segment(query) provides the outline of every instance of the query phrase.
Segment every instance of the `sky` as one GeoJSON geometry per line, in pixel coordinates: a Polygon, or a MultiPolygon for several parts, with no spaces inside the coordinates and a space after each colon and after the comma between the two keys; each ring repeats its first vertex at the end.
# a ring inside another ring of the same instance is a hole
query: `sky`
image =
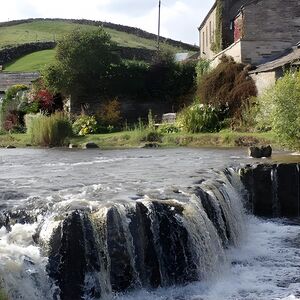
{"type": "MultiPolygon", "coordinates": [[[[64,18],[87,19],[110,22],[125,25],[137,27],[153,33],[157,33],[158,13],[158,4],[159,0],[65,0],[1,0],[1,8],[0,21],[4,21],[31,18],[64,18]]],[[[214,0],[161,0],[162,4],[161,11],[161,35],[192,44],[199,44],[197,28],[213,4],[214,0]]]]}

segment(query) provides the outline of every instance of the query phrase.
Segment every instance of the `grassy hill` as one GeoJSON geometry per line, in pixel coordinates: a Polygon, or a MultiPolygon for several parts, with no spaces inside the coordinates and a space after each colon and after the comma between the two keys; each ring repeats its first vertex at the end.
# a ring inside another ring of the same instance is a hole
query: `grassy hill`
{"type": "MultiPolygon", "coordinates": [[[[83,30],[94,30],[99,26],[103,26],[117,44],[122,47],[139,48],[154,50],[156,49],[156,37],[155,35],[136,28],[109,23],[105,23],[86,20],[73,20],[51,19],[29,19],[27,20],[13,21],[0,23],[0,50],[4,48],[35,42],[42,42],[55,41],[59,40],[62,36],[76,28],[80,28],[83,30]]],[[[30,71],[38,71],[45,65],[53,61],[55,53],[54,50],[46,50],[30,54],[25,56],[5,66],[5,70],[13,72],[30,71]]],[[[161,47],[172,52],[190,52],[197,51],[197,48],[190,45],[169,39],[162,38],[161,47]]]]}
{"type": "MultiPolygon", "coordinates": [[[[78,27],[84,30],[95,30],[102,22],[83,20],[72,20],[50,19],[28,19],[30,20],[13,21],[0,23],[0,49],[7,46],[40,41],[55,41],[65,34],[78,27]]],[[[103,26],[108,33],[112,36],[112,38],[118,45],[123,46],[139,48],[156,49],[156,40],[155,35],[136,28],[108,23],[103,23],[103,26]]],[[[192,51],[194,46],[169,39],[161,38],[164,42],[162,46],[174,51],[187,50],[192,51]]],[[[193,51],[197,51],[196,46],[193,51]]]]}
{"type": "Polygon", "coordinates": [[[51,49],[52,50],[47,50],[39,51],[26,55],[19,59],[5,66],[5,71],[8,72],[24,72],[39,71],[41,70],[48,64],[54,63],[55,59],[55,50],[51,49]]]}

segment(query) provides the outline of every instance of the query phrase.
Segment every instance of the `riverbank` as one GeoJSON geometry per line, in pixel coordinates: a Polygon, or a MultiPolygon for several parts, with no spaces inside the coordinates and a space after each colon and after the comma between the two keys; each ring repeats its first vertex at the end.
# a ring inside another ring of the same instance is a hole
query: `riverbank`
{"type": "MultiPolygon", "coordinates": [[[[135,148],[152,145],[163,147],[179,147],[183,146],[188,147],[247,147],[253,145],[257,145],[270,144],[274,147],[279,147],[275,137],[272,133],[245,133],[226,130],[218,133],[192,134],[184,133],[174,133],[159,135],[149,135],[149,133],[142,131],[134,131],[120,132],[108,134],[98,134],[74,137],[69,139],[69,143],[79,147],[86,142],[93,142],[101,148],[113,149],[115,148],[120,149],[135,148]]],[[[32,147],[29,134],[5,134],[0,136],[0,147],[4,148],[9,146],[19,148],[32,147]]]]}

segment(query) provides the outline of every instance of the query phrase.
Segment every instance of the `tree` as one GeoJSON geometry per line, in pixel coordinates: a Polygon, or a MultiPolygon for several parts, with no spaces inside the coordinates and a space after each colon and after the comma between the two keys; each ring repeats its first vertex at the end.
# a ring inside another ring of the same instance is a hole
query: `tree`
{"type": "Polygon", "coordinates": [[[114,52],[115,48],[115,44],[111,40],[110,35],[105,32],[101,26],[95,30],[88,31],[77,29],[68,34],[57,44],[56,63],[47,68],[44,73],[44,79],[47,85],[57,92],[61,92],[65,94],[75,94],[79,95],[86,94],[91,94],[101,90],[105,89],[105,82],[109,77],[112,65],[119,63],[120,59],[118,55],[114,52]]]}
{"type": "Polygon", "coordinates": [[[257,118],[260,128],[265,128],[270,125],[271,127],[278,137],[280,142],[298,150],[300,149],[300,71],[296,72],[290,72],[292,71],[286,73],[283,77],[276,82],[275,86],[266,91],[259,99],[259,112],[257,118]]]}

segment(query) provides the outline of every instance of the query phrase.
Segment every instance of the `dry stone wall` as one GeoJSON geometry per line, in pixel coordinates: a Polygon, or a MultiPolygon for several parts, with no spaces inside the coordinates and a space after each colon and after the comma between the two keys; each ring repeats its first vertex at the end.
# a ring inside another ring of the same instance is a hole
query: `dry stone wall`
{"type": "Polygon", "coordinates": [[[37,42],[35,43],[28,43],[20,45],[9,47],[9,46],[1,50],[0,51],[0,65],[4,65],[25,55],[29,54],[33,52],[55,48],[56,44],[55,42],[37,42]]]}

